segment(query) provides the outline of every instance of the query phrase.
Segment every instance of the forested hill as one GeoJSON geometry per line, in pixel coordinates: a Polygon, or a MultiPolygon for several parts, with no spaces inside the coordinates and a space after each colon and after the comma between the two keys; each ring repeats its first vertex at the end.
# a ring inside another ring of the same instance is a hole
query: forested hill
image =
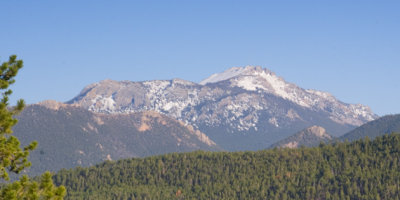
{"type": "Polygon", "coordinates": [[[252,152],[207,152],[177,153],[138,159],[131,159],[116,161],[109,161],[93,167],[59,171],[54,177],[55,184],[64,184],[68,191],[67,199],[399,199],[400,169],[400,134],[392,134],[379,137],[372,141],[367,139],[348,143],[340,143],[309,148],[287,149],[277,149],[252,152]]]}
{"type": "Polygon", "coordinates": [[[384,116],[380,118],[367,123],[359,127],[340,137],[340,139],[344,141],[344,140],[353,141],[367,136],[372,139],[378,136],[395,132],[400,133],[400,114],[396,114],[398,115],[390,115],[384,116]]]}

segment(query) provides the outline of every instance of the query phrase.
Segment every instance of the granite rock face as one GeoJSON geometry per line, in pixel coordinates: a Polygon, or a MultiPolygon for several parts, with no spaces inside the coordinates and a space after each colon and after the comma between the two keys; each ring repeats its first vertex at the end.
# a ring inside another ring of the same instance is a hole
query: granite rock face
{"type": "Polygon", "coordinates": [[[322,142],[327,143],[333,140],[333,137],[328,133],[326,131],[323,127],[317,126],[311,126],[289,137],[274,144],[269,147],[272,148],[276,148],[274,147],[283,148],[297,148],[302,146],[309,147],[317,146],[318,145],[322,142]]]}

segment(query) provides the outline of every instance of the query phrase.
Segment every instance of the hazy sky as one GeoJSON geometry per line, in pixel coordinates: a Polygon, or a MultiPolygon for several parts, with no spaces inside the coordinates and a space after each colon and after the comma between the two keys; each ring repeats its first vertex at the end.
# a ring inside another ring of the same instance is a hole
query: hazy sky
{"type": "Polygon", "coordinates": [[[101,1],[13,1],[0,1],[0,61],[5,62],[12,53],[24,60],[25,66],[18,75],[16,83],[13,87],[14,93],[11,100],[23,98],[30,104],[49,99],[64,101],[70,100],[88,84],[105,79],[140,81],[145,80],[180,78],[198,82],[214,73],[221,72],[233,66],[258,65],[271,70],[288,81],[307,89],[317,89],[331,93],[345,103],[360,103],[370,106],[378,115],[400,113],[400,1],[337,1],[213,1],[101,1]]]}

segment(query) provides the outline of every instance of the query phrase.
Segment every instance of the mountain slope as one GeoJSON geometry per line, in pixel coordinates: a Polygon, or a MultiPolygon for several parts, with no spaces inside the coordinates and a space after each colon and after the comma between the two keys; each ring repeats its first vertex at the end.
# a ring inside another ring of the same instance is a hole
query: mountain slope
{"type": "Polygon", "coordinates": [[[222,73],[213,75],[199,84],[183,80],[177,79],[166,81],[149,81],[139,82],[106,80],[86,86],[80,94],[67,103],[79,106],[94,112],[110,114],[123,113],[132,113],[144,111],[155,111],[192,125],[208,135],[213,140],[227,150],[250,150],[263,149],[277,141],[287,137],[289,134],[313,125],[325,127],[333,136],[339,136],[364,123],[377,118],[368,107],[357,104],[346,104],[336,99],[328,93],[312,90],[306,90],[285,81],[268,70],[257,67],[248,66],[241,68],[232,68],[222,73]]]}
{"type": "Polygon", "coordinates": [[[62,168],[69,168],[77,166],[89,166],[105,160],[112,160],[124,158],[139,157],[169,153],[170,152],[184,152],[198,150],[222,150],[217,145],[204,134],[190,126],[185,125],[181,122],[158,113],[154,112],[142,112],[127,114],[121,114],[109,115],[94,113],[82,108],[50,101],[39,104],[29,106],[18,116],[19,122],[13,129],[15,136],[19,138],[22,144],[26,144],[31,141],[37,140],[39,144],[36,150],[31,153],[29,160],[33,163],[28,173],[35,175],[43,172],[46,170],[56,171],[62,168]]]}
{"type": "Polygon", "coordinates": [[[278,147],[283,148],[287,147],[288,148],[296,148],[302,146],[311,147],[316,146],[320,144],[320,142],[324,142],[326,143],[333,139],[333,137],[327,133],[325,129],[322,127],[317,126],[314,126],[307,128],[289,137],[274,144],[269,147],[271,148],[278,147]]]}
{"type": "Polygon", "coordinates": [[[349,132],[341,137],[339,138],[342,140],[347,140],[352,141],[356,140],[361,139],[367,136],[371,139],[388,133],[394,133],[392,132],[400,133],[400,114],[396,114],[398,115],[388,115],[367,123],[349,132]]]}

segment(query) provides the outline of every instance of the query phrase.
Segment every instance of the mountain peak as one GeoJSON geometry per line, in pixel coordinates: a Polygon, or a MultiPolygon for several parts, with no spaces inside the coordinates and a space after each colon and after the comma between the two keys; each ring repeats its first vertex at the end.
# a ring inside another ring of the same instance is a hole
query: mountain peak
{"type": "Polygon", "coordinates": [[[257,66],[253,66],[247,65],[249,66],[241,67],[233,67],[223,72],[214,74],[200,82],[201,85],[205,85],[209,83],[214,83],[226,80],[237,77],[243,75],[255,75],[264,71],[266,71],[270,72],[266,69],[261,68],[263,67],[257,66]]]}
{"type": "Polygon", "coordinates": [[[294,84],[288,83],[282,78],[277,76],[276,74],[269,70],[265,68],[258,66],[247,66],[245,67],[234,67],[227,70],[221,73],[213,74],[208,78],[200,82],[201,85],[205,85],[209,83],[216,83],[221,81],[230,80],[230,85],[233,87],[239,87],[249,91],[254,91],[261,90],[270,93],[272,93],[286,99],[292,100],[293,98],[290,93],[292,89],[296,87],[294,84]]]}

